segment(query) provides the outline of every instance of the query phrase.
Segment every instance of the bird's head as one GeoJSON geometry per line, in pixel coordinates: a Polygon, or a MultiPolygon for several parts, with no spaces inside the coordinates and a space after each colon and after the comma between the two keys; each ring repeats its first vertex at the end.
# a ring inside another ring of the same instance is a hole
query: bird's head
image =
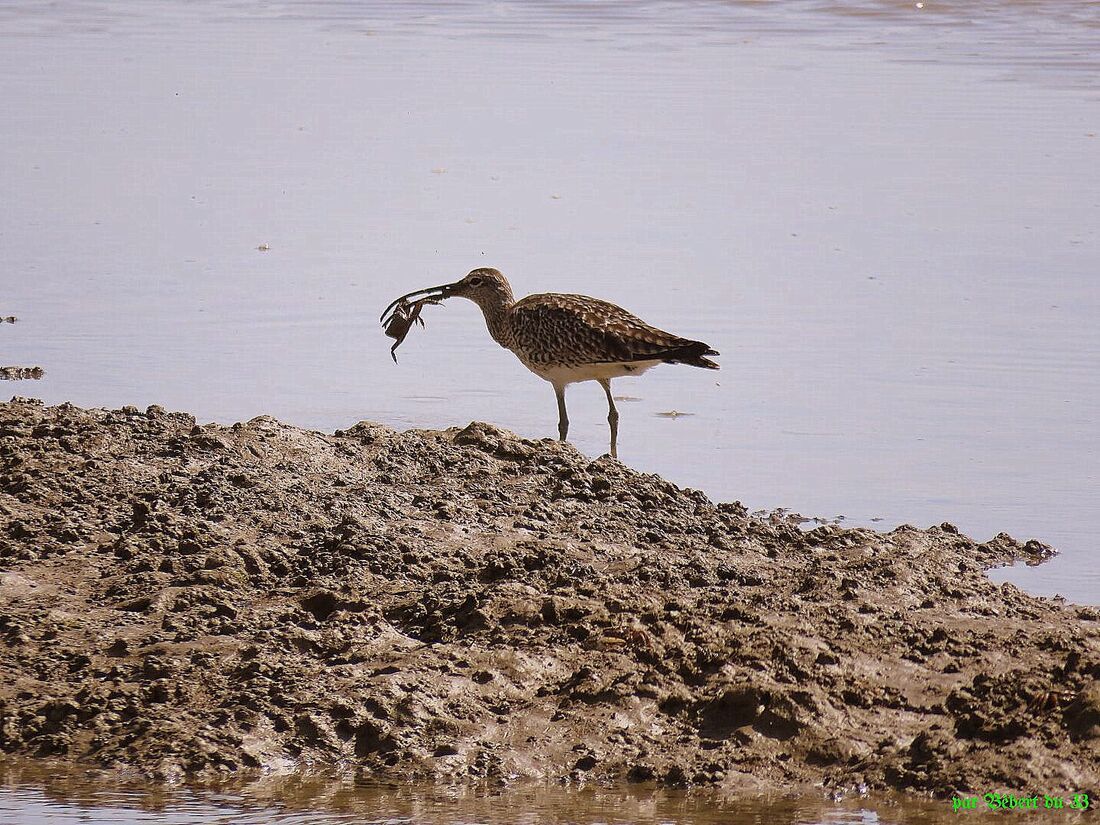
{"type": "Polygon", "coordinates": [[[513,302],[512,292],[508,282],[501,272],[493,268],[479,268],[471,271],[461,280],[444,288],[445,292],[444,297],[461,297],[466,298],[483,307],[502,304],[507,305],[513,302]]]}

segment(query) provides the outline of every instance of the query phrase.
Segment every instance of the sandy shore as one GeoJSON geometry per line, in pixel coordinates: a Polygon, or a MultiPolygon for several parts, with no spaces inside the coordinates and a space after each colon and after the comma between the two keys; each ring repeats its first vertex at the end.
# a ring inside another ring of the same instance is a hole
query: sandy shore
{"type": "Polygon", "coordinates": [[[498,779],[520,776],[696,783],[757,790],[819,785],[829,790],[890,788],[946,796],[957,792],[1072,793],[1100,790],[1100,610],[1029,596],[1009,584],[992,585],[982,570],[1021,558],[1041,559],[1050,549],[1003,535],[979,544],[950,526],[877,532],[828,525],[806,532],[778,517],[764,520],[605,458],[591,461],[566,444],[525,440],[482,423],[443,432],[399,432],[366,422],[332,435],[303,430],[263,417],[230,427],[196,426],[193,417],[161,409],[85,410],[16,399],[0,412],[0,752],[91,762],[170,779],[205,778],[227,771],[308,767],[391,777],[498,779]]]}

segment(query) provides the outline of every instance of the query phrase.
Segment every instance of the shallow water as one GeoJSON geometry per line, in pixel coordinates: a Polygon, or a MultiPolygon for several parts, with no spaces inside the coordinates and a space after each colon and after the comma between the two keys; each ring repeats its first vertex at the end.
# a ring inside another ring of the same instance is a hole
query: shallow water
{"type": "MultiPolygon", "coordinates": [[[[951,801],[902,802],[890,795],[830,802],[814,796],[750,796],[734,799],[711,791],[660,789],[637,785],[611,787],[520,784],[507,787],[462,787],[403,785],[375,785],[302,776],[272,776],[253,782],[201,790],[115,782],[96,772],[13,759],[6,765],[0,759],[0,822],[18,822],[22,825],[70,825],[107,822],[113,825],[340,825],[538,825],[553,823],[589,825],[768,825],[779,822],[801,825],[886,825],[890,823],[932,825],[951,821],[951,801]]],[[[1073,812],[1062,811],[1058,819],[1073,823],[1073,812]]]]}

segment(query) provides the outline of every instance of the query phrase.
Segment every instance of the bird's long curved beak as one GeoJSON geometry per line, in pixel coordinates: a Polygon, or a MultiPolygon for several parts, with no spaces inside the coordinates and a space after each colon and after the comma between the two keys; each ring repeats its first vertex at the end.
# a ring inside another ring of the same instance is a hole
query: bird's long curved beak
{"type": "Polygon", "coordinates": [[[445,299],[450,296],[456,284],[447,284],[414,291],[400,297],[396,299],[388,305],[380,317],[380,322],[385,323],[387,318],[395,307],[401,303],[412,299],[417,301],[427,299],[431,300],[436,299],[440,300],[445,299]]]}

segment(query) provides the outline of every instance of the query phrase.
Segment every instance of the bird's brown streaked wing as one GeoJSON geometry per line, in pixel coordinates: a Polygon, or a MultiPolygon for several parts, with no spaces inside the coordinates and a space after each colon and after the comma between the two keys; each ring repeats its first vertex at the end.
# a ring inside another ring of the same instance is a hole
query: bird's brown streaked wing
{"type": "Polygon", "coordinates": [[[517,303],[512,310],[516,343],[535,360],[547,363],[590,363],[639,361],[657,359],[696,342],[676,336],[653,327],[617,305],[584,296],[556,294],[531,295],[517,303]]]}

